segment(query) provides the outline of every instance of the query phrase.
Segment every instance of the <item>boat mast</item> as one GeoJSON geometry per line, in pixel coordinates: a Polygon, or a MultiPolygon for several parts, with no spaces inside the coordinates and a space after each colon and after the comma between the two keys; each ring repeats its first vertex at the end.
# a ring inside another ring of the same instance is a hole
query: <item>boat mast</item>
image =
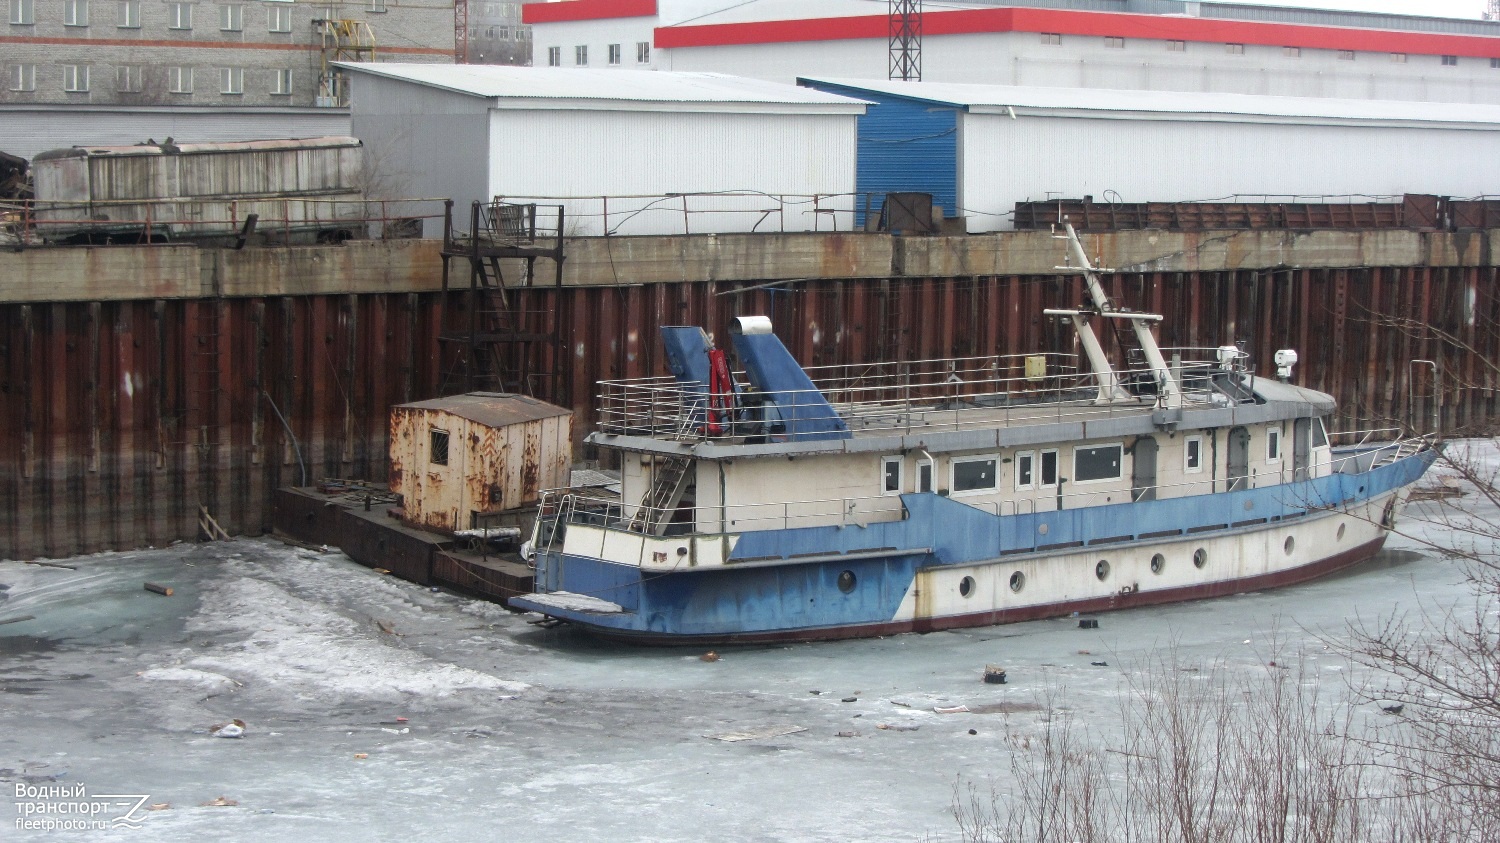
{"type": "MultiPolygon", "coordinates": [[[[1065,220],[1064,225],[1071,258],[1078,265],[1058,269],[1080,273],[1084,278],[1097,315],[1107,318],[1121,318],[1129,321],[1155,381],[1158,395],[1163,406],[1170,408],[1181,407],[1182,399],[1180,388],[1175,377],[1163,356],[1151,328],[1151,323],[1162,321],[1162,315],[1118,310],[1112,306],[1100,282],[1096,269],[1089,259],[1071,223],[1065,220]]],[[[1049,314],[1071,316],[1100,385],[1099,401],[1103,403],[1128,396],[1120,386],[1118,376],[1110,365],[1099,341],[1085,318],[1088,314],[1080,311],[1048,310],[1049,314]]]]}

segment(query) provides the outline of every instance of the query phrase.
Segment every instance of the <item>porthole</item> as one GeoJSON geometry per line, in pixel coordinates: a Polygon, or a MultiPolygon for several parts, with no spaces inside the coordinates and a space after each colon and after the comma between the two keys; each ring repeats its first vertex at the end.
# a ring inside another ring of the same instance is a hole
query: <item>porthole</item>
{"type": "Polygon", "coordinates": [[[1049,524],[1043,523],[1037,526],[1037,530],[1038,534],[1043,535],[1047,535],[1049,531],[1049,524]]]}
{"type": "Polygon", "coordinates": [[[1341,541],[1344,539],[1346,531],[1346,525],[1341,523],[1338,527],[1336,534],[1336,540],[1341,541]]]}
{"type": "Polygon", "coordinates": [[[1015,571],[1011,576],[1009,582],[1010,587],[1013,592],[1019,593],[1023,590],[1025,583],[1025,575],[1019,571],[1015,571]]]}
{"type": "Polygon", "coordinates": [[[1243,502],[1243,507],[1245,511],[1252,511],[1254,508],[1254,502],[1252,499],[1248,499],[1243,502]]]}
{"type": "Polygon", "coordinates": [[[1101,560],[1096,564],[1095,573],[1098,580],[1103,581],[1108,578],[1110,570],[1110,563],[1106,560],[1101,560]]]}
{"type": "Polygon", "coordinates": [[[1193,553],[1193,563],[1196,568],[1202,569],[1207,564],[1207,554],[1205,549],[1199,548],[1193,553]]]}
{"type": "Polygon", "coordinates": [[[959,591],[960,595],[967,598],[971,596],[975,589],[975,580],[970,576],[964,576],[959,583],[959,591]]]}
{"type": "Polygon", "coordinates": [[[1283,546],[1285,554],[1289,556],[1293,553],[1295,546],[1295,541],[1292,536],[1288,536],[1285,540],[1283,546]]]}
{"type": "Polygon", "coordinates": [[[850,570],[845,570],[838,576],[837,583],[839,589],[846,594],[852,592],[856,586],[857,580],[855,574],[850,570]]]}
{"type": "Polygon", "coordinates": [[[1160,574],[1164,566],[1165,559],[1163,555],[1159,553],[1153,555],[1150,562],[1150,569],[1153,574],[1160,574]]]}

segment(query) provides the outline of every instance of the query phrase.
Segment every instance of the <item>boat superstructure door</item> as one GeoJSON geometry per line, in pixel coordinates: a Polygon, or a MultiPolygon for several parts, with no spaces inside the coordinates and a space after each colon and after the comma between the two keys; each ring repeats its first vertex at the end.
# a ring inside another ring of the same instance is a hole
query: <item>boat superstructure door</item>
{"type": "Polygon", "coordinates": [[[1133,481],[1132,486],[1132,502],[1157,500],[1157,460],[1159,448],[1157,441],[1152,437],[1142,437],[1137,440],[1132,448],[1133,481]]]}
{"type": "Polygon", "coordinates": [[[1299,418],[1294,421],[1293,437],[1294,481],[1308,480],[1310,461],[1311,418],[1299,418]]]}
{"type": "Polygon", "coordinates": [[[1234,427],[1229,431],[1227,449],[1227,484],[1226,491],[1235,491],[1248,488],[1249,464],[1249,447],[1250,435],[1246,427],[1234,427]]]}

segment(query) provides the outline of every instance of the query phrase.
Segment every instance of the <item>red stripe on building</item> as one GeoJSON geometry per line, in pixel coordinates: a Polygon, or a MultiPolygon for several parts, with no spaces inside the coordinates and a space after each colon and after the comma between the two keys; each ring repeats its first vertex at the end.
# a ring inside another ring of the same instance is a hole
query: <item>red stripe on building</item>
{"type": "Polygon", "coordinates": [[[522,22],[526,24],[549,23],[654,16],[658,13],[656,0],[567,0],[563,2],[541,3],[530,3],[522,6],[522,22]]]}
{"type": "MultiPolygon", "coordinates": [[[[1320,49],[1500,58],[1500,38],[1492,37],[1164,16],[1037,9],[1004,8],[924,13],[923,24],[924,35],[941,35],[1019,32],[1143,39],[1286,46],[1320,49]]],[[[658,48],[697,47],[880,38],[888,38],[889,24],[886,15],[657,28],[654,41],[658,48]]]]}

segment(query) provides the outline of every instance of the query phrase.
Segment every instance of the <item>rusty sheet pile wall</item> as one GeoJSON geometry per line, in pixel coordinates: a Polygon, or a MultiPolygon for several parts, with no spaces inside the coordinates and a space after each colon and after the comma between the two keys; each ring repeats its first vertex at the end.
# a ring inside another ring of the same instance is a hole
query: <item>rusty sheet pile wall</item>
{"type": "MultiPolygon", "coordinates": [[[[28,304],[0,302],[0,559],[57,556],[191,540],[202,504],[232,533],[259,534],[269,525],[271,489],[331,476],[386,480],[390,407],[441,394],[439,292],[371,292],[355,294],[245,295],[239,297],[99,300],[28,304]]],[[[1440,363],[1443,428],[1492,424],[1500,415],[1500,295],[1493,266],[1426,266],[1136,272],[1111,277],[1112,294],[1125,305],[1164,313],[1163,346],[1213,346],[1243,340],[1262,373],[1279,347],[1299,350],[1295,382],[1336,394],[1345,426],[1368,427],[1430,414],[1440,401],[1432,378],[1406,366],[1415,357],[1440,363]]],[[[556,394],[537,396],[575,411],[574,445],[593,424],[598,379],[666,374],[657,326],[702,324],[723,337],[732,315],[768,314],[794,354],[806,365],[1073,350],[1072,331],[1042,316],[1042,310],[1083,301],[1076,279],[1050,275],[902,277],[894,266],[891,277],[766,282],[758,278],[520,290],[518,311],[557,311],[564,335],[562,364],[556,394]]]]}

